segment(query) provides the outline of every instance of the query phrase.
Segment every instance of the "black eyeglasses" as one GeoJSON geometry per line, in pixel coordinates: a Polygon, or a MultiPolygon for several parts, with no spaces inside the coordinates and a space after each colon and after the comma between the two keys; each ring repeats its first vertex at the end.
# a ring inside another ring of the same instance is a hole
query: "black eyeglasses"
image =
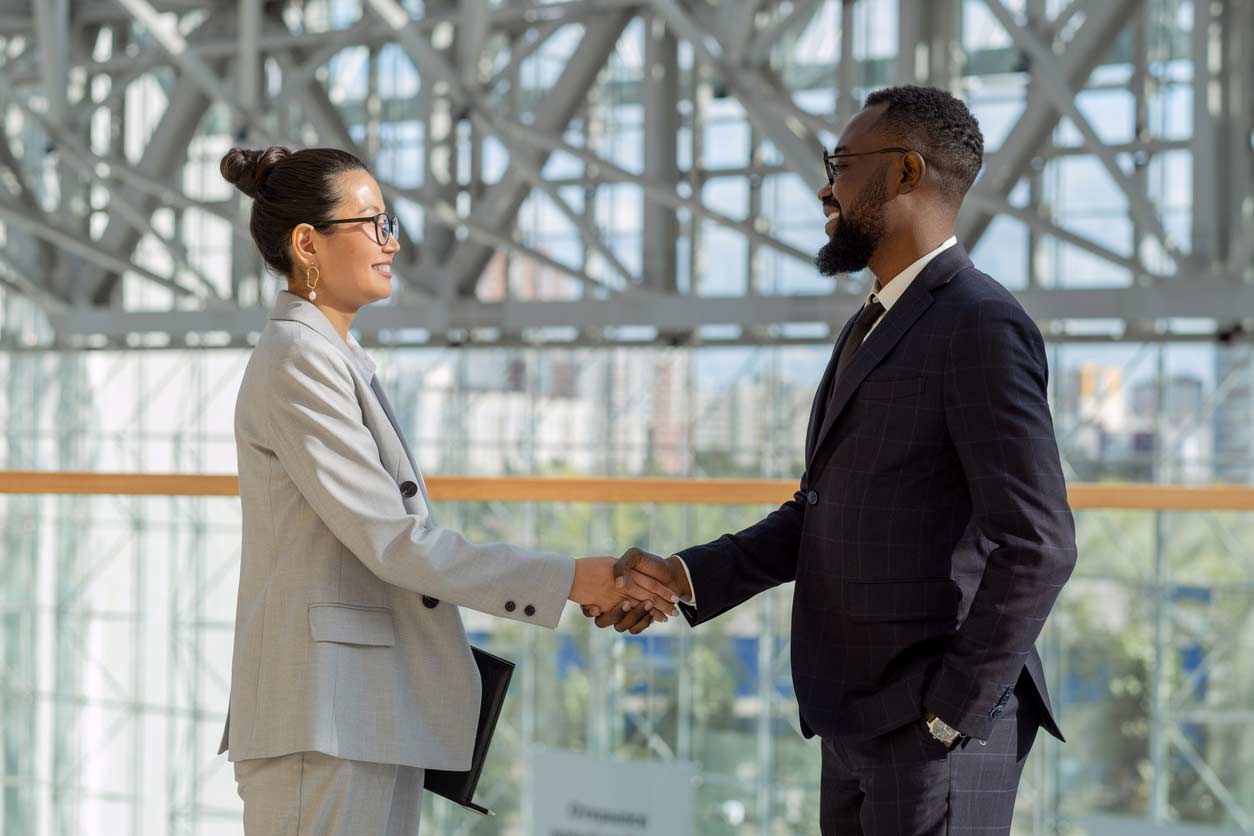
{"type": "Polygon", "coordinates": [[[911,153],[913,149],[898,147],[888,147],[864,152],[849,153],[847,152],[830,154],[823,148],[823,159],[829,182],[834,182],[837,175],[836,161],[840,159],[885,153],[911,153]]]}
{"type": "Polygon", "coordinates": [[[331,220],[324,222],[328,225],[368,222],[374,223],[375,233],[374,240],[382,246],[386,246],[391,239],[399,236],[399,222],[397,216],[389,216],[385,212],[371,217],[367,217],[331,220]]]}

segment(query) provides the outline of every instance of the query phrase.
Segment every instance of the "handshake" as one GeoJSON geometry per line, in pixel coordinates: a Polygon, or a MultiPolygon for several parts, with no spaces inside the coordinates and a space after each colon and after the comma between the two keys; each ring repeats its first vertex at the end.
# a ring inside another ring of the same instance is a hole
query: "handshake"
{"type": "Polygon", "coordinates": [[[692,602],[692,593],[687,572],[678,557],[663,558],[633,547],[616,560],[612,557],[590,557],[577,560],[574,581],[568,598],[580,605],[585,616],[595,619],[597,626],[603,628],[612,626],[619,632],[641,633],[654,622],[664,622],[677,613],[677,604],[682,601],[692,602]]]}

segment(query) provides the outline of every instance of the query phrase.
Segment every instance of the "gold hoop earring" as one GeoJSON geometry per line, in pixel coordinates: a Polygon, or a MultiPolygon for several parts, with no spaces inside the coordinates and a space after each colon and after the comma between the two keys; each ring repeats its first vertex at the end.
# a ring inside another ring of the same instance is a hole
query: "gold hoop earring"
{"type": "Polygon", "coordinates": [[[309,290],[308,297],[311,302],[317,299],[316,286],[320,278],[320,269],[313,265],[306,267],[306,285],[309,290]],[[313,276],[311,279],[311,272],[313,276]]]}

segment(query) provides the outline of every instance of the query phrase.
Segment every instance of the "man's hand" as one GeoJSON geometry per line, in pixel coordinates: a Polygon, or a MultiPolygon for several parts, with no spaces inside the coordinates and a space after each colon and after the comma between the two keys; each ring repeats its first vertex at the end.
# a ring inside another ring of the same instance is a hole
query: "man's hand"
{"type": "MultiPolygon", "coordinates": [[[[628,549],[612,568],[616,584],[621,588],[639,587],[660,596],[669,596],[667,600],[674,602],[691,596],[687,575],[677,557],[664,559],[658,556],[634,547],[628,549]]],[[[594,606],[584,606],[583,613],[590,617],[595,617],[597,626],[603,628],[613,625],[618,632],[629,632],[634,635],[644,631],[653,621],[658,620],[654,612],[627,601],[616,607],[607,609],[594,606]]]]}
{"type": "Polygon", "coordinates": [[[676,612],[677,594],[652,578],[641,574],[622,577],[616,574],[617,562],[611,557],[590,557],[577,560],[574,579],[568,598],[581,605],[585,614],[635,610],[649,614],[652,620],[664,621],[676,612]]]}

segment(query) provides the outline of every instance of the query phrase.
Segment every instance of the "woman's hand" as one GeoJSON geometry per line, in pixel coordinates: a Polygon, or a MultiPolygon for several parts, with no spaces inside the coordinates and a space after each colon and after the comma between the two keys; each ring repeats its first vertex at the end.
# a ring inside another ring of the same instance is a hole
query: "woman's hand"
{"type": "Polygon", "coordinates": [[[650,613],[651,621],[665,621],[669,615],[675,615],[678,598],[672,590],[649,577],[638,573],[631,573],[621,586],[616,586],[614,568],[617,561],[611,557],[590,557],[577,560],[574,579],[568,598],[581,605],[585,614],[609,612],[617,608],[627,611],[641,607],[650,613]]]}
{"type": "MultiPolygon", "coordinates": [[[[634,547],[628,549],[616,563],[614,573],[619,589],[632,582],[645,588],[666,590],[671,599],[686,602],[692,602],[692,593],[687,572],[677,556],[663,558],[634,547]]],[[[605,612],[595,607],[583,607],[584,615],[595,619],[596,625],[601,628],[613,626],[616,631],[638,634],[648,628],[652,622],[650,611],[624,605],[605,612]]]]}

